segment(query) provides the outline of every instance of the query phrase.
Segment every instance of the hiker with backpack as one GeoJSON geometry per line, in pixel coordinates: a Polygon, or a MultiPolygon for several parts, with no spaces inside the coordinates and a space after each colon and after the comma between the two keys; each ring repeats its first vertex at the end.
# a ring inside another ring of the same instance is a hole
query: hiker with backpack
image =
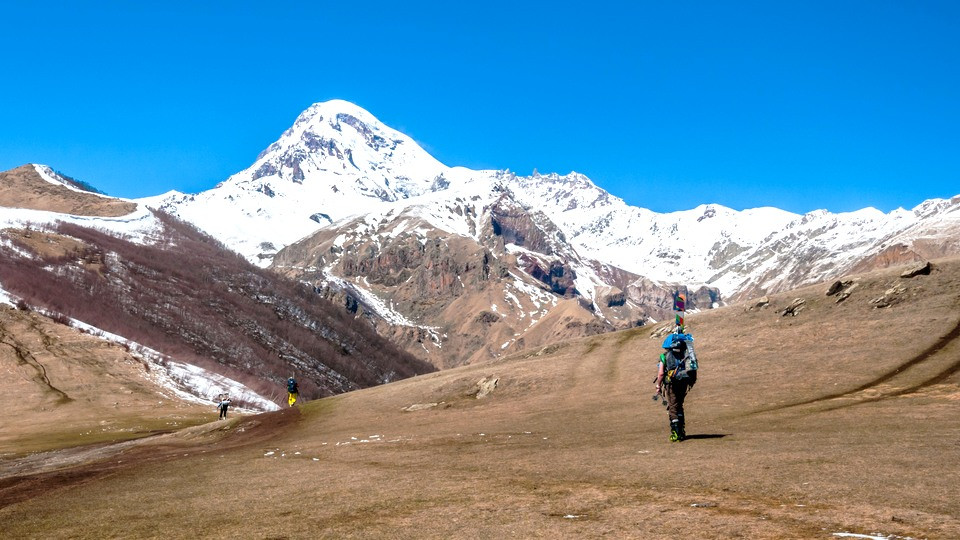
{"type": "Polygon", "coordinates": [[[299,396],[298,390],[298,386],[294,378],[295,377],[289,377],[287,381],[288,401],[289,406],[292,408],[297,401],[299,396]]]}
{"type": "Polygon", "coordinates": [[[696,384],[697,362],[693,347],[693,338],[690,334],[680,333],[674,333],[667,336],[662,345],[664,351],[660,356],[658,364],[658,373],[654,383],[658,395],[662,396],[666,401],[670,424],[670,441],[677,442],[685,439],[684,401],[688,391],[696,384]]]}
{"type": "Polygon", "coordinates": [[[219,419],[227,419],[227,411],[230,404],[230,400],[227,394],[220,394],[220,400],[218,404],[219,415],[219,419]]]}

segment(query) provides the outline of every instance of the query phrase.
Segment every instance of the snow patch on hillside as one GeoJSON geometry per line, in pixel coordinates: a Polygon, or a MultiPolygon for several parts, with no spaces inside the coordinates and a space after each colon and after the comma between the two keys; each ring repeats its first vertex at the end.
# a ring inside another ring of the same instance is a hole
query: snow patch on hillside
{"type": "Polygon", "coordinates": [[[99,230],[116,237],[123,238],[139,244],[150,244],[157,241],[163,228],[162,224],[147,207],[138,204],[136,210],[128,215],[117,217],[78,216],[47,211],[0,207],[0,228],[51,228],[59,222],[70,223],[99,230]]]}
{"type": "Polygon", "coordinates": [[[852,538],[872,540],[915,540],[911,537],[907,537],[896,535],[886,535],[878,533],[865,534],[842,532],[833,533],[833,536],[844,538],[852,538]]]}
{"type": "Polygon", "coordinates": [[[0,285],[0,304],[11,306],[15,306],[15,300],[3,287],[1,282],[0,285]]]}
{"type": "Polygon", "coordinates": [[[12,251],[20,257],[27,259],[36,259],[36,255],[32,253],[21,248],[6,238],[0,238],[0,245],[12,251]]]}
{"type": "Polygon", "coordinates": [[[75,319],[71,319],[71,326],[104,340],[124,345],[136,356],[151,363],[147,377],[160,386],[172,392],[181,400],[208,405],[222,393],[228,394],[233,401],[241,401],[253,407],[249,409],[238,409],[247,412],[258,412],[280,410],[279,406],[275,403],[251,390],[244,385],[229,378],[192,365],[176,361],[158,351],[75,319]]]}
{"type": "MultiPolygon", "coordinates": [[[[91,191],[85,190],[78,187],[65,180],[50,167],[45,165],[37,164],[33,164],[34,169],[41,178],[48,183],[63,187],[75,192],[91,195],[112,200],[117,200],[118,198],[91,191]]],[[[118,199],[121,200],[129,200],[127,199],[118,199]]]]}
{"type": "MultiPolygon", "coordinates": [[[[279,406],[240,383],[229,378],[192,365],[176,361],[158,351],[78,320],[70,318],[70,326],[98,338],[123,345],[136,357],[150,363],[150,369],[146,375],[152,382],[176,395],[180,400],[207,405],[212,405],[215,398],[222,393],[229,394],[232,400],[246,403],[250,408],[238,408],[242,412],[252,413],[279,410],[279,406]]],[[[0,283],[0,304],[15,306],[17,298],[4,289],[0,283]]],[[[33,308],[38,312],[49,316],[45,309],[33,308]]]]}

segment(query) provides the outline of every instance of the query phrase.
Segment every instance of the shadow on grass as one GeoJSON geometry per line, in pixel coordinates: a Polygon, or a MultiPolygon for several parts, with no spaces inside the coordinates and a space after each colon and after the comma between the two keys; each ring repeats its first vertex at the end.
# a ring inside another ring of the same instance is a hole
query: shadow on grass
{"type": "Polygon", "coordinates": [[[717,439],[726,437],[732,434],[689,434],[691,435],[686,435],[685,440],[704,439],[717,439]]]}

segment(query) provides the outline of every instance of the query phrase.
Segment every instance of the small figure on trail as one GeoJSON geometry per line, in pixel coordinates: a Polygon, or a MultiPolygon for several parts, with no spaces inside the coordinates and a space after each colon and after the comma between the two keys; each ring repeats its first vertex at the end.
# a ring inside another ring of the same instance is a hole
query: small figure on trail
{"type": "Polygon", "coordinates": [[[667,407],[670,423],[670,439],[673,443],[686,439],[684,412],[683,404],[687,393],[696,383],[697,367],[697,361],[693,348],[693,337],[689,334],[675,333],[667,336],[662,345],[664,353],[660,355],[658,365],[658,373],[654,383],[658,395],[663,396],[667,403],[667,407]]]}
{"type": "Polygon", "coordinates": [[[290,407],[294,406],[298,399],[298,387],[297,383],[293,377],[289,377],[287,381],[288,403],[290,407]]]}
{"type": "Polygon", "coordinates": [[[229,396],[226,394],[220,394],[220,400],[218,404],[219,415],[219,419],[227,419],[227,413],[230,402],[229,396]]]}

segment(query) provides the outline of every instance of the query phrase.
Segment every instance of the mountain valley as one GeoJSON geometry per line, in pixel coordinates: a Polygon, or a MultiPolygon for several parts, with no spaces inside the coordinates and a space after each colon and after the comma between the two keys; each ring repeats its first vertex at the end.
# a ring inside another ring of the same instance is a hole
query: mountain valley
{"type": "Polygon", "coordinates": [[[78,537],[111,536],[119,519],[126,535],[180,538],[219,535],[293,537],[586,537],[817,538],[857,534],[888,538],[952,538],[960,534],[955,442],[960,435],[956,404],[960,396],[960,259],[936,259],[924,274],[901,267],[854,275],[689,316],[701,363],[701,378],[687,400],[690,439],[678,444],[667,441],[667,413],[648,397],[664,324],[578,338],[312,402],[301,407],[217,422],[211,409],[208,423],[124,445],[36,454],[3,462],[0,472],[0,531],[6,536],[58,535],[78,537]]]}

